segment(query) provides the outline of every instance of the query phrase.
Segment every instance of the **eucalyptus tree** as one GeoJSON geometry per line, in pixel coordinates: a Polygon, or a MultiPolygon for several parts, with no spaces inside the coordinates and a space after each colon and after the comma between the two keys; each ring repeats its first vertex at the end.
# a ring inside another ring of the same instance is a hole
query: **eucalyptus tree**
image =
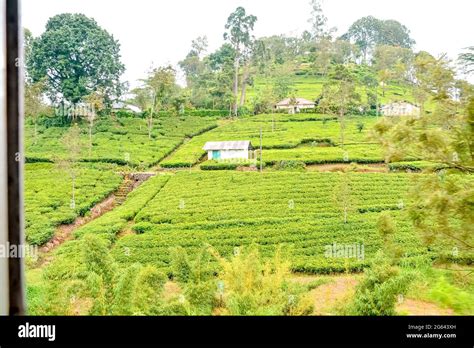
{"type": "Polygon", "coordinates": [[[324,38],[330,38],[332,30],[328,30],[327,25],[327,17],[324,15],[321,3],[321,0],[310,0],[311,12],[311,16],[308,21],[311,26],[310,32],[313,39],[317,41],[324,38]]]}
{"type": "Polygon", "coordinates": [[[471,47],[466,48],[467,52],[464,52],[459,55],[458,60],[463,70],[466,74],[472,74],[474,71],[474,46],[469,46],[471,47]]]}
{"type": "Polygon", "coordinates": [[[177,89],[176,82],[176,71],[170,66],[165,66],[163,67],[153,68],[149,73],[147,78],[141,81],[145,84],[141,87],[137,88],[132,91],[135,94],[134,103],[144,111],[146,115],[149,140],[151,139],[154,119],[156,115],[160,110],[165,109],[173,105],[173,98],[177,89]]]}
{"type": "Polygon", "coordinates": [[[232,109],[233,115],[237,116],[238,105],[237,100],[239,84],[239,78],[240,60],[244,50],[249,48],[252,44],[253,38],[252,34],[257,17],[253,15],[247,15],[245,9],[242,7],[238,7],[228,18],[225,27],[226,31],[224,34],[224,39],[229,41],[235,51],[233,86],[233,95],[234,99],[232,109]]]}
{"type": "Polygon", "coordinates": [[[363,59],[364,63],[368,63],[370,55],[376,45],[385,45],[396,46],[406,48],[411,48],[415,42],[410,36],[410,32],[407,27],[403,25],[399,22],[394,20],[380,20],[372,16],[367,16],[359,19],[352,24],[347,31],[341,38],[354,42],[360,49],[363,55],[363,59]]]}
{"type": "Polygon", "coordinates": [[[355,75],[348,66],[339,64],[340,65],[335,65],[329,74],[329,81],[324,85],[322,98],[319,105],[324,109],[331,111],[337,115],[340,127],[340,137],[341,145],[344,149],[344,141],[345,121],[346,115],[360,104],[360,96],[356,91],[356,87],[357,79],[355,75]]]}
{"type": "Polygon", "coordinates": [[[377,74],[382,87],[382,95],[385,96],[386,88],[389,82],[395,80],[402,83],[407,83],[409,71],[413,62],[413,53],[410,49],[406,48],[387,45],[378,45],[375,49],[373,57],[373,67],[377,74]]]}

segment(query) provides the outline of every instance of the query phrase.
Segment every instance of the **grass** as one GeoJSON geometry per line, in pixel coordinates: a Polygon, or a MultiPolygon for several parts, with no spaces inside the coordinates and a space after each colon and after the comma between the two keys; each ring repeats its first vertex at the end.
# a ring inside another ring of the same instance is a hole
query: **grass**
{"type": "Polygon", "coordinates": [[[451,308],[456,314],[463,315],[474,315],[474,284],[471,272],[474,270],[472,266],[455,266],[449,265],[450,271],[439,267],[433,268],[428,268],[422,271],[422,272],[408,294],[411,298],[432,302],[443,308],[451,308]]]}
{"type": "MultiPolygon", "coordinates": [[[[291,77],[291,84],[295,95],[309,100],[314,100],[320,96],[323,86],[326,82],[326,79],[317,76],[307,75],[295,75],[291,77]]],[[[378,91],[379,102],[383,104],[400,100],[405,100],[410,102],[414,102],[410,89],[407,87],[395,84],[390,84],[386,87],[385,94],[380,87],[378,91]]],[[[249,86],[247,90],[247,103],[250,104],[257,91],[267,88],[271,88],[273,81],[270,79],[259,76],[255,78],[254,86],[249,86]]],[[[366,102],[367,98],[364,86],[358,85],[356,90],[361,96],[362,101],[366,102]]]]}

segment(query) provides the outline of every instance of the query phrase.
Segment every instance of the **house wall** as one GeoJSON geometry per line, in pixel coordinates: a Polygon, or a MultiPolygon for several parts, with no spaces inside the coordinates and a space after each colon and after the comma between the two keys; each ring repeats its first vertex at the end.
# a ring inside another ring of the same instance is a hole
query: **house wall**
{"type": "Polygon", "coordinates": [[[420,111],[419,107],[416,106],[408,103],[401,103],[399,104],[389,104],[384,106],[381,111],[383,116],[415,116],[419,115],[420,111]]]}
{"type": "Polygon", "coordinates": [[[286,106],[276,106],[276,109],[279,110],[284,110],[282,109],[288,110],[288,113],[293,114],[296,112],[300,112],[300,110],[309,109],[314,109],[315,107],[315,105],[303,105],[289,106],[284,105],[286,106]]]}
{"type": "MultiPolygon", "coordinates": [[[[248,159],[249,157],[249,151],[247,150],[219,150],[221,155],[221,160],[228,159],[248,159]]],[[[209,150],[211,151],[208,151],[208,160],[212,160],[212,155],[213,151],[209,150]]]]}

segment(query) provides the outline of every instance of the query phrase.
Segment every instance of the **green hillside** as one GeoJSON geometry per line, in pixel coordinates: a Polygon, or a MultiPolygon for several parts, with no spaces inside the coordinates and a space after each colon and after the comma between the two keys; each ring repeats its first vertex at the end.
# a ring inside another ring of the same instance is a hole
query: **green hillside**
{"type": "MultiPolygon", "coordinates": [[[[310,100],[315,100],[320,96],[323,86],[327,81],[326,79],[313,75],[299,75],[293,74],[288,79],[296,97],[300,97],[310,100]]],[[[389,103],[395,101],[404,100],[414,102],[411,90],[408,86],[404,86],[391,83],[385,87],[385,94],[380,86],[378,89],[378,96],[380,104],[389,103]]],[[[247,103],[250,103],[254,97],[257,90],[271,89],[274,82],[273,78],[266,78],[261,76],[257,76],[254,81],[254,85],[247,88],[247,103]]],[[[360,94],[362,102],[367,102],[367,94],[364,86],[358,85],[356,91],[360,94]]]]}
{"type": "Polygon", "coordinates": [[[262,129],[262,159],[267,164],[273,164],[284,160],[288,161],[292,160],[301,161],[307,164],[351,162],[366,163],[376,163],[385,162],[381,147],[370,138],[371,129],[378,119],[377,117],[349,116],[345,122],[344,139],[344,147],[342,146],[339,122],[329,116],[303,114],[299,115],[276,114],[263,115],[253,116],[242,119],[226,122],[219,127],[193,138],[159,164],[163,167],[188,167],[197,163],[206,152],[201,149],[207,141],[246,140],[250,140],[255,148],[259,148],[260,138],[260,129],[262,129]]]}
{"type": "MultiPolygon", "coordinates": [[[[81,130],[81,152],[80,161],[107,162],[122,165],[140,166],[147,167],[157,163],[182,144],[185,139],[201,133],[217,126],[216,118],[191,116],[182,117],[172,116],[163,116],[155,119],[150,139],[146,119],[139,117],[100,118],[94,124],[92,130],[92,148],[89,147],[89,134],[88,123],[79,120],[79,126],[81,130]]],[[[45,121],[37,128],[37,134],[35,138],[33,125],[29,124],[25,127],[25,133],[26,161],[52,161],[65,155],[65,149],[61,139],[70,127],[64,126],[49,126],[45,121]]]]}
{"type": "MultiPolygon", "coordinates": [[[[182,172],[175,175],[159,175],[146,182],[120,207],[78,230],[75,235],[80,239],[89,234],[99,235],[113,241],[124,228],[130,228],[137,233],[119,238],[113,248],[113,257],[124,266],[135,263],[152,264],[169,272],[170,249],[177,246],[183,247],[192,255],[204,245],[211,245],[224,255],[230,255],[236,247],[258,243],[264,256],[271,256],[278,245],[284,245],[291,254],[292,268],[296,271],[318,273],[357,271],[365,267],[382,244],[376,230],[377,215],[382,211],[389,210],[397,222],[397,241],[410,258],[420,256],[427,252],[417,237],[413,235],[404,215],[402,202],[408,203],[406,195],[409,183],[407,174],[347,174],[353,188],[354,201],[346,224],[342,218],[338,204],[333,198],[344,175],[331,173],[275,173],[263,175],[256,173],[192,173],[182,172]],[[348,258],[329,257],[325,252],[334,243],[347,246],[364,245],[363,254],[355,254],[348,258]]],[[[72,243],[53,264],[48,273],[58,278],[65,271],[63,262],[67,259],[67,264],[78,272],[82,269],[74,252],[76,243],[72,243]]]]}

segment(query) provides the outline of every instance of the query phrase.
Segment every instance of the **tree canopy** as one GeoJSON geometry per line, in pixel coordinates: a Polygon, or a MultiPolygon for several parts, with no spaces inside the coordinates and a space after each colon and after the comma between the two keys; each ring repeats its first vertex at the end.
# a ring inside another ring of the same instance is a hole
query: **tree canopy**
{"type": "Polygon", "coordinates": [[[369,55],[376,45],[384,45],[397,46],[405,48],[411,48],[415,42],[410,36],[410,32],[407,27],[395,20],[380,20],[372,16],[367,16],[359,19],[352,24],[347,31],[341,38],[352,41],[360,48],[363,54],[365,63],[367,62],[369,55]]]}
{"type": "Polygon", "coordinates": [[[47,23],[45,32],[39,37],[33,40],[28,57],[27,65],[28,73],[34,82],[46,79],[45,87],[47,94],[53,102],[67,101],[74,104],[81,101],[86,96],[102,88],[107,102],[121,95],[122,87],[119,79],[124,70],[124,66],[120,61],[120,46],[113,36],[99,26],[95,20],[82,14],[62,14],[51,17],[47,23]]]}

